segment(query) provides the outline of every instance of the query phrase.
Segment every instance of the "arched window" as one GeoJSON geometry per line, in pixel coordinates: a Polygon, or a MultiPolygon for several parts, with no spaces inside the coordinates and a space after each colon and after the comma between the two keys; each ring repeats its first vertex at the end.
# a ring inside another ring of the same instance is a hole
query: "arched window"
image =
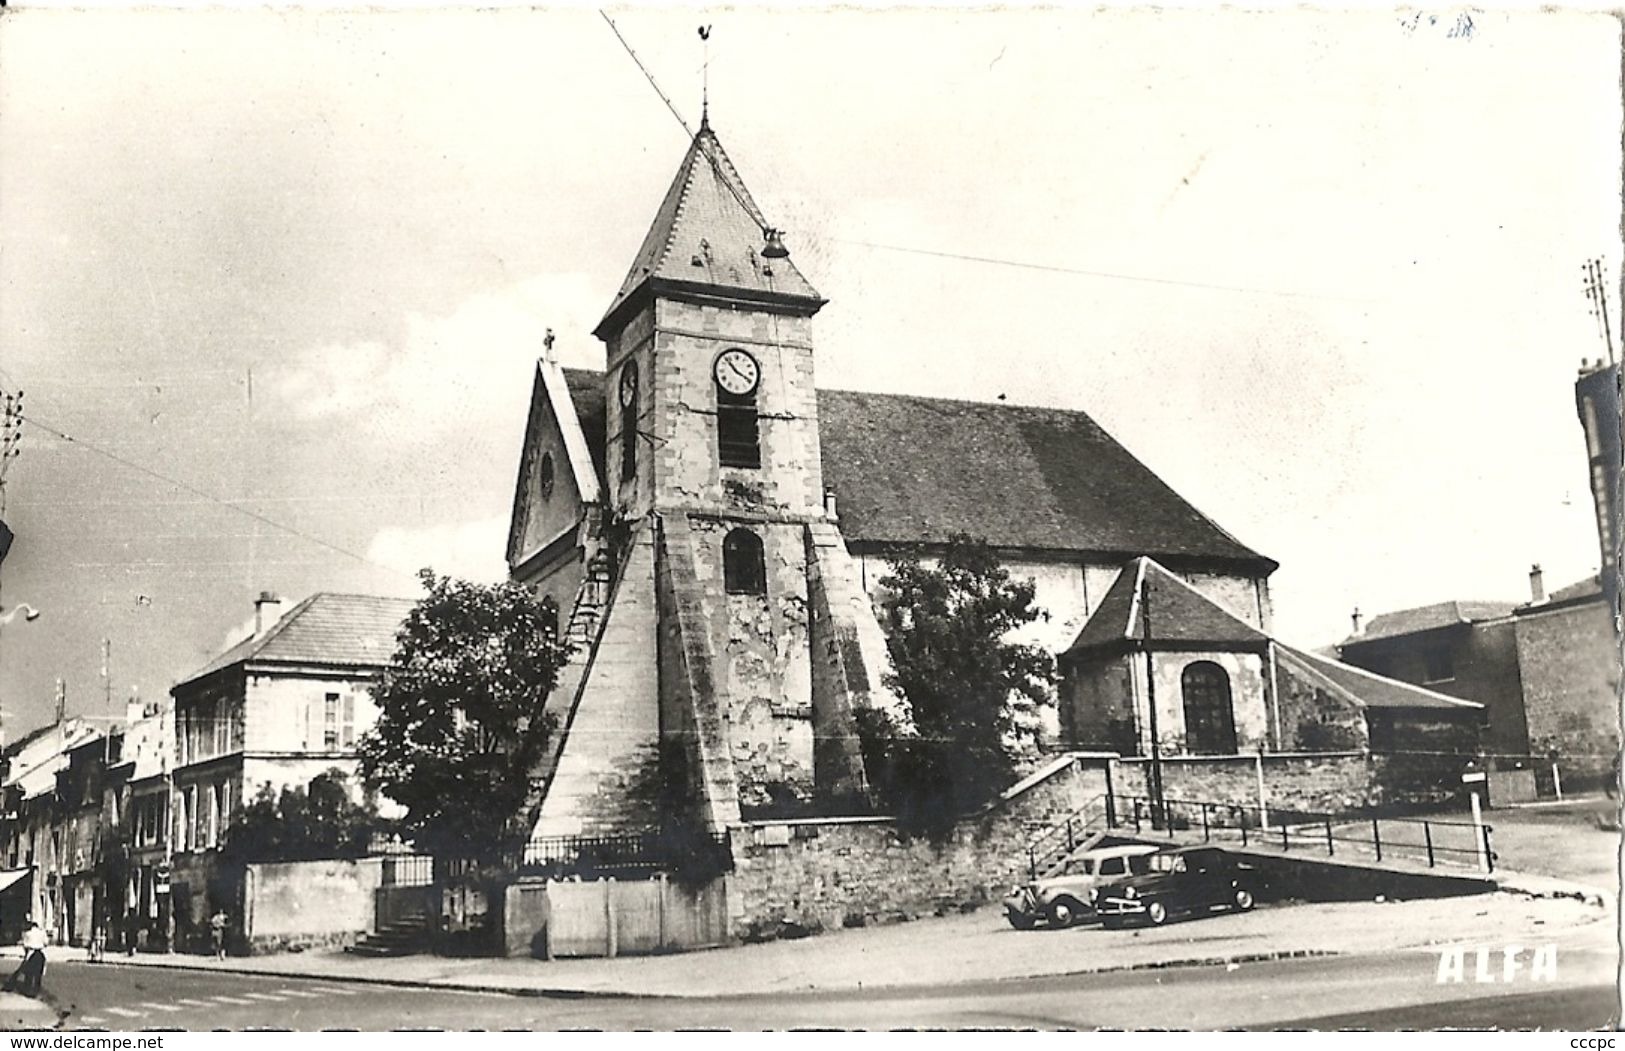
{"type": "Polygon", "coordinates": [[[764,554],[761,539],[749,530],[740,528],[730,531],[725,537],[723,545],[723,561],[726,592],[730,594],[765,594],[766,590],[764,554]]]}
{"type": "Polygon", "coordinates": [[[639,380],[635,361],[629,361],[622,367],[619,388],[619,398],[621,409],[621,459],[620,484],[624,485],[635,477],[637,453],[636,443],[638,435],[637,428],[639,393],[639,380]]]}
{"type": "Polygon", "coordinates": [[[1230,684],[1227,673],[1216,663],[1201,660],[1184,668],[1181,681],[1183,698],[1187,749],[1194,754],[1235,754],[1236,740],[1230,684]]]}

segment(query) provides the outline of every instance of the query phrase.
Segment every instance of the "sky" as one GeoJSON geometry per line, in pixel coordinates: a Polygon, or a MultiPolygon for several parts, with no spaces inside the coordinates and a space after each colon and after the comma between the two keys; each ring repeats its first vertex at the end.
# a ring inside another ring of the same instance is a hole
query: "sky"
{"type": "MultiPolygon", "coordinates": [[[[1454,598],[1524,600],[1535,561],[1553,588],[1594,573],[1599,560],[1573,383],[1579,363],[1607,353],[1580,286],[1587,257],[1620,274],[1620,33],[1612,17],[1571,12],[1355,12],[722,10],[613,7],[609,16],[692,127],[708,59],[695,27],[709,23],[710,122],[801,270],[830,301],[814,325],[819,385],[1084,409],[1201,510],[1281,566],[1271,581],[1277,635],[1308,646],[1341,639],[1355,605],[1369,613],[1454,598]]],[[[534,361],[550,327],[565,365],[602,365],[591,329],[611,300],[685,150],[687,135],[597,12],[439,9],[406,12],[10,10],[0,16],[0,388],[27,391],[25,437],[6,477],[4,517],[18,535],[0,578],[0,604],[30,603],[43,615],[0,628],[0,714],[9,737],[49,720],[61,677],[69,714],[120,715],[129,692],[156,699],[244,633],[261,589],[294,601],[323,589],[414,597],[416,568],[499,580],[534,361]]]]}

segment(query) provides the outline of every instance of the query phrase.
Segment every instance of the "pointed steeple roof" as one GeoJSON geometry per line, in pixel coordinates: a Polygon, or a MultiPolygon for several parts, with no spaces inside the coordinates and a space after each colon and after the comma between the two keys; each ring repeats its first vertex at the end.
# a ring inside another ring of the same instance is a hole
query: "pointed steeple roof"
{"type": "Polygon", "coordinates": [[[624,310],[645,291],[660,286],[673,291],[718,291],[748,300],[795,305],[812,313],[825,302],[789,259],[762,258],[765,220],[707,121],[694,138],[617,295],[594,333],[605,337],[624,310]]]}
{"type": "Polygon", "coordinates": [[[1148,597],[1152,607],[1150,644],[1177,648],[1194,645],[1259,650],[1270,641],[1265,634],[1218,606],[1151,558],[1141,556],[1125,566],[1067,652],[1074,652],[1146,641],[1146,619],[1141,595],[1148,597]]]}

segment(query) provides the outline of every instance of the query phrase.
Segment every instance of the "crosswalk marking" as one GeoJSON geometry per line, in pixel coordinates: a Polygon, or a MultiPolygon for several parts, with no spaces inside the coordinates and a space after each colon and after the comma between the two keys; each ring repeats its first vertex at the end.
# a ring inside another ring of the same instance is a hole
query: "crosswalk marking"
{"type": "Polygon", "coordinates": [[[320,992],[287,988],[276,990],[281,995],[303,998],[321,998],[324,994],[320,992]]]}
{"type": "Polygon", "coordinates": [[[184,998],[177,998],[176,1003],[192,1007],[210,1007],[214,1005],[206,1001],[184,998]]]}
{"type": "Polygon", "coordinates": [[[343,996],[352,996],[360,994],[358,990],[348,989],[335,986],[320,986],[319,988],[326,993],[343,996]]]}
{"type": "Polygon", "coordinates": [[[97,1016],[85,1015],[80,1018],[81,1022],[87,1025],[98,1026],[104,1024],[105,1020],[97,1016]]]}
{"type": "Polygon", "coordinates": [[[142,1003],[137,1006],[145,1008],[172,1013],[183,1010],[183,1008],[168,1004],[160,1003],[142,1003]]]}
{"type": "Polygon", "coordinates": [[[127,1018],[132,1018],[143,1017],[142,1013],[137,1011],[133,1011],[118,1007],[108,1007],[104,1008],[108,1013],[127,1018]]]}
{"type": "Polygon", "coordinates": [[[243,992],[242,996],[255,1000],[281,1003],[286,1002],[286,998],[280,995],[249,992],[243,992]]]}
{"type": "Polygon", "coordinates": [[[214,996],[209,998],[216,1003],[219,1003],[244,1006],[253,1006],[253,1001],[229,996],[214,996]]]}

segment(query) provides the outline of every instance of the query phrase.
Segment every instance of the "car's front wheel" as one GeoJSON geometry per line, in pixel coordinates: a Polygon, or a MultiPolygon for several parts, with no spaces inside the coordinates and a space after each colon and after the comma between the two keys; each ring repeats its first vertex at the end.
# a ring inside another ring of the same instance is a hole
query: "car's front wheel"
{"type": "Polygon", "coordinates": [[[1232,904],[1237,911],[1244,912],[1249,911],[1255,906],[1255,899],[1253,894],[1248,888],[1239,887],[1234,890],[1232,897],[1232,904]]]}
{"type": "Polygon", "coordinates": [[[1082,915],[1083,910],[1080,904],[1071,898],[1058,898],[1047,907],[1047,916],[1052,927],[1062,928],[1070,926],[1078,922],[1082,915]]]}
{"type": "Polygon", "coordinates": [[[1007,920],[1013,928],[1024,931],[1034,929],[1037,919],[1029,914],[1015,910],[1007,910],[1007,920]]]}
{"type": "Polygon", "coordinates": [[[1145,913],[1147,920],[1153,925],[1163,925],[1169,917],[1166,907],[1161,902],[1153,901],[1147,905],[1145,913]]]}

